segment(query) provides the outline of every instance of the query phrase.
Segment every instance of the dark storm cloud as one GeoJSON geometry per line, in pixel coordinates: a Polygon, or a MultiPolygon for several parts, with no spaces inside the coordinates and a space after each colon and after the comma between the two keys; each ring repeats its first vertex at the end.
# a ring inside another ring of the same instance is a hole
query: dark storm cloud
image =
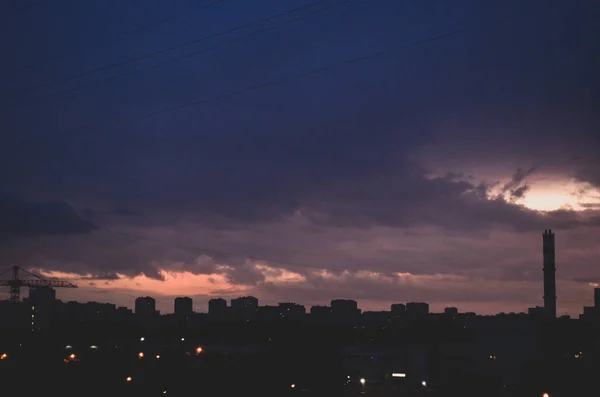
{"type": "Polygon", "coordinates": [[[265,281],[265,274],[258,269],[255,265],[249,264],[244,264],[246,265],[236,266],[229,269],[225,270],[225,275],[228,281],[233,284],[244,285],[256,285],[265,281]]]}
{"type": "MultiPolygon", "coordinates": [[[[363,183],[339,185],[327,193],[331,196],[314,196],[308,201],[306,210],[315,222],[345,226],[369,227],[375,225],[385,225],[397,227],[410,227],[428,225],[441,226],[447,229],[465,231],[503,227],[509,227],[521,232],[540,230],[546,225],[552,225],[556,229],[570,229],[580,226],[600,224],[592,213],[584,216],[573,211],[561,210],[542,213],[512,203],[499,196],[492,196],[487,186],[476,185],[463,181],[453,181],[446,178],[428,179],[417,175],[412,178],[384,178],[363,183]]],[[[511,191],[514,198],[520,192],[511,191]]]]}
{"type": "Polygon", "coordinates": [[[101,281],[108,280],[115,280],[119,279],[119,276],[115,273],[98,273],[100,274],[96,274],[89,276],[84,276],[80,278],[83,280],[103,280],[101,281]]]}
{"type": "Polygon", "coordinates": [[[530,190],[530,186],[528,185],[524,185],[510,191],[510,196],[512,200],[519,199],[525,197],[526,193],[530,190]]]}
{"type": "Polygon", "coordinates": [[[535,167],[531,167],[530,169],[526,170],[519,168],[516,171],[513,175],[510,181],[505,184],[502,189],[502,194],[508,193],[511,201],[523,198],[530,189],[530,186],[525,183],[525,179],[535,171],[535,167]]]}
{"type": "Polygon", "coordinates": [[[45,235],[57,235],[90,233],[96,229],[95,225],[81,218],[73,208],[67,202],[53,201],[29,201],[4,193],[0,193],[0,242],[15,238],[24,237],[35,237],[45,235]]]}

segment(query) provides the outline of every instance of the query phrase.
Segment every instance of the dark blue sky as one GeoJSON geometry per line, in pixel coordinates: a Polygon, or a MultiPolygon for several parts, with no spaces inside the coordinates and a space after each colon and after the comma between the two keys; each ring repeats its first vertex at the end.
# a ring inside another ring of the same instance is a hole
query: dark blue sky
{"type": "MultiPolygon", "coordinates": [[[[211,1],[93,1],[55,0],[16,12],[16,2],[1,4],[3,61],[0,65],[0,211],[0,258],[27,267],[89,275],[119,274],[130,278],[142,273],[160,279],[163,270],[223,278],[218,287],[181,291],[203,299],[216,294],[254,293],[266,301],[291,300],[318,302],[337,297],[364,299],[374,307],[395,301],[423,299],[438,305],[458,304],[495,312],[539,303],[539,232],[550,226],[557,229],[569,270],[559,276],[572,297],[563,310],[577,310],[600,275],[591,267],[600,253],[591,244],[598,235],[600,194],[599,133],[600,8],[595,1],[394,1],[390,0],[254,1],[226,0],[207,8],[211,1]],[[461,295],[468,279],[514,292],[492,296],[489,288],[461,295]],[[500,246],[504,257],[493,267],[486,260],[500,246]],[[386,282],[406,282],[411,288],[383,290],[386,282]],[[335,281],[323,275],[325,270],[346,272],[335,281]],[[321,285],[332,291],[321,296],[313,293],[321,285]],[[298,275],[293,283],[281,275],[288,271],[298,275]],[[428,41],[463,28],[461,33],[428,41]],[[318,73],[290,79],[321,68],[318,73]],[[368,56],[397,47],[381,56],[368,56]]],[[[98,285],[88,285],[79,298],[91,299],[98,285]]],[[[107,300],[121,300],[116,284],[107,300]]],[[[139,282],[140,293],[155,291],[139,282]]]]}

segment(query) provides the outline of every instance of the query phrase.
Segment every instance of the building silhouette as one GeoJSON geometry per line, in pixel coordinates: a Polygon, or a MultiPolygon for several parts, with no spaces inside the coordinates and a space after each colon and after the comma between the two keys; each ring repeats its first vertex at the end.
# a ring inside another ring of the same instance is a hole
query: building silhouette
{"type": "Polygon", "coordinates": [[[406,305],[407,316],[414,319],[419,318],[426,317],[429,313],[429,304],[422,302],[408,302],[406,305]]]}
{"type": "Polygon", "coordinates": [[[444,309],[444,314],[448,316],[456,317],[458,314],[458,309],[455,307],[448,307],[444,309]]]}
{"type": "Polygon", "coordinates": [[[281,318],[290,319],[301,319],[305,316],[306,312],[305,306],[290,302],[278,303],[279,315],[280,313],[281,318]]]}
{"type": "Polygon", "coordinates": [[[312,320],[321,321],[325,321],[329,319],[330,317],[331,311],[331,307],[322,305],[315,305],[310,308],[310,316],[312,320]]]}
{"type": "Polygon", "coordinates": [[[226,300],[221,298],[214,298],[209,300],[208,305],[208,311],[209,315],[214,316],[222,316],[226,313],[228,308],[226,300]]]}
{"type": "Polygon", "coordinates": [[[53,304],[56,300],[56,292],[54,288],[43,286],[44,287],[30,288],[29,291],[29,300],[32,304],[36,305],[53,304]]]}
{"type": "Polygon", "coordinates": [[[354,300],[341,299],[331,300],[331,309],[334,314],[349,315],[353,315],[357,313],[358,309],[358,303],[354,300]]]}
{"type": "Polygon", "coordinates": [[[157,314],[156,309],[155,299],[151,297],[138,297],[135,301],[135,315],[148,316],[157,314]]]}
{"type": "Polygon", "coordinates": [[[191,315],[193,312],[193,301],[191,298],[187,297],[177,297],[174,301],[174,311],[175,315],[179,315],[184,316],[191,315]]]}
{"type": "Polygon", "coordinates": [[[252,296],[246,296],[237,298],[231,300],[231,309],[234,315],[241,318],[247,318],[253,316],[258,310],[258,299],[252,296]]]}
{"type": "Polygon", "coordinates": [[[405,315],[406,313],[406,305],[401,303],[396,303],[391,305],[391,314],[395,317],[401,317],[405,315]]]}
{"type": "Polygon", "coordinates": [[[552,319],[556,318],[556,283],[555,248],[555,236],[551,229],[549,229],[544,231],[543,236],[543,268],[544,290],[544,306],[547,316],[552,319]]]}

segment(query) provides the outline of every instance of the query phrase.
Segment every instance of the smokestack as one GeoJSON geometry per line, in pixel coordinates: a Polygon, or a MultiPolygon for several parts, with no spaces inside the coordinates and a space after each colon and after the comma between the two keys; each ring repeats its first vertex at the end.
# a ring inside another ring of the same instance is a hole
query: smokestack
{"type": "Polygon", "coordinates": [[[544,231],[543,236],[543,267],[544,289],[544,306],[546,313],[550,318],[555,319],[556,317],[556,287],[555,274],[556,270],[555,263],[555,236],[551,229],[549,229],[544,231]]]}

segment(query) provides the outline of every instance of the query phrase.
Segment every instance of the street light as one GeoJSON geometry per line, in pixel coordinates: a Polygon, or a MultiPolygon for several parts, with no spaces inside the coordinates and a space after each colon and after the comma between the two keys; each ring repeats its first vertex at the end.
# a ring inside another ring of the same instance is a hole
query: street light
{"type": "Polygon", "coordinates": [[[366,380],[363,378],[361,378],[360,381],[361,385],[365,386],[364,385],[366,384],[366,380]]]}

